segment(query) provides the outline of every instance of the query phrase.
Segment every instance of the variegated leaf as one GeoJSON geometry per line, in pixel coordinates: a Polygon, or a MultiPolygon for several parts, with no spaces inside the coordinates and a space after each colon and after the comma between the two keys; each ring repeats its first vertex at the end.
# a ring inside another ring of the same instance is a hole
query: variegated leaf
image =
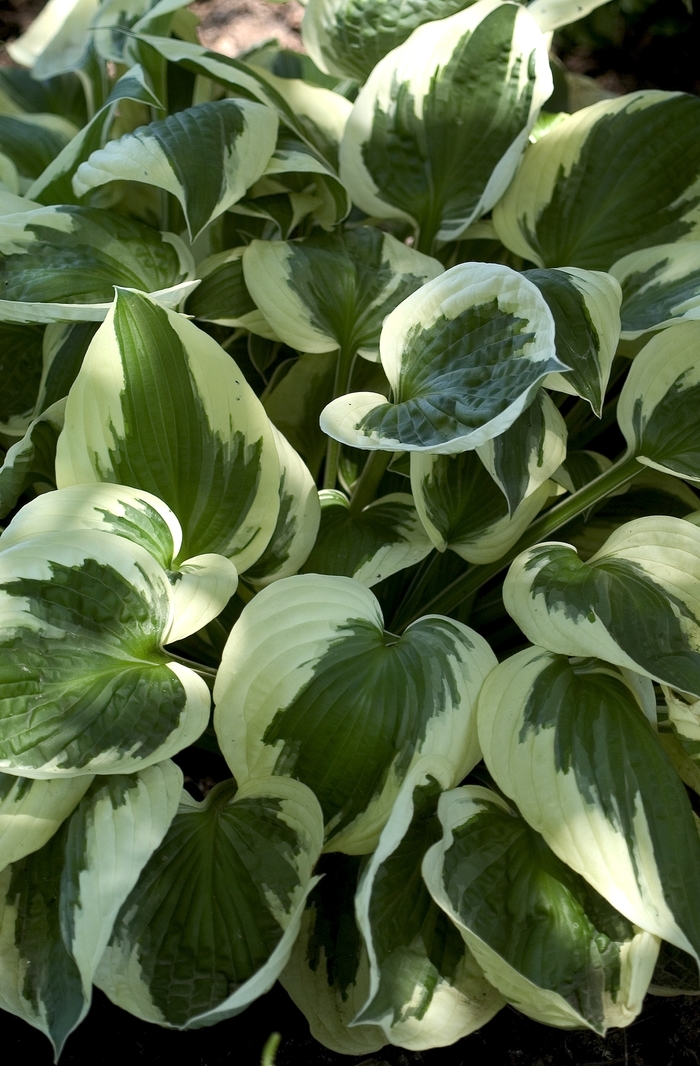
{"type": "Polygon", "coordinates": [[[504,434],[495,437],[477,450],[480,458],[507,498],[510,517],[514,516],[520,504],[550,478],[562,464],[566,456],[567,427],[555,404],[544,391],[540,390],[532,403],[504,434]]]}
{"type": "Polygon", "coordinates": [[[0,778],[0,870],[39,849],[55,834],[61,824],[71,813],[90,786],[93,780],[91,775],[65,779],[39,780],[1,773],[0,778]]]}
{"type": "Polygon", "coordinates": [[[185,0],[101,0],[99,7],[92,21],[92,31],[95,50],[103,59],[122,64],[129,58],[130,46],[133,42],[133,34],[146,33],[150,30],[167,38],[170,32],[173,13],[186,6],[185,0]]]}
{"type": "Polygon", "coordinates": [[[163,762],[130,776],[117,775],[96,779],[74,812],[44,847],[9,867],[0,876],[0,1005],[42,1031],[51,1041],[58,1059],[67,1037],[87,1013],[91,1002],[93,977],[118,912],[151,855],[162,840],[175,813],[183,775],[173,762],[163,762]]]}
{"type": "Polygon", "coordinates": [[[526,270],[524,275],[539,288],[549,307],[555,322],[555,344],[558,357],[569,368],[566,374],[557,373],[547,377],[545,387],[573,395],[579,395],[588,401],[596,415],[600,417],[613,360],[620,336],[620,319],[621,291],[616,279],[609,274],[598,271],[583,270],[572,268],[556,270],[526,270]]]}
{"type": "Polygon", "coordinates": [[[273,424],[281,431],[303,458],[313,477],[317,478],[327,451],[327,438],[319,426],[319,417],[323,409],[332,396],[335,373],[337,365],[337,353],[308,353],[284,367],[285,373],[272,379],[261,399],[273,424]]]}
{"type": "Polygon", "coordinates": [[[96,322],[75,322],[73,323],[49,323],[45,328],[43,334],[42,370],[35,410],[35,415],[44,411],[53,404],[65,399],[79,371],[87,349],[98,327],[96,322]]]}
{"type": "MultiPolygon", "coordinates": [[[[331,230],[350,213],[352,205],[347,192],[341,183],[335,168],[314,144],[322,139],[311,130],[306,141],[281,128],[276,148],[267,165],[260,181],[251,191],[251,196],[266,192],[288,191],[294,220],[288,227],[289,233],[297,226],[302,218],[309,214],[326,230],[331,230]]],[[[256,200],[246,200],[248,210],[252,210],[256,200]]],[[[345,99],[333,93],[327,93],[346,103],[345,99]]],[[[233,211],[241,210],[241,206],[234,206],[233,211]]],[[[303,124],[307,130],[309,123],[303,124]]]]}
{"type": "Polygon", "coordinates": [[[441,263],[402,244],[390,235],[366,225],[340,234],[325,235],[292,242],[254,240],[242,257],[247,288],[256,304],[279,338],[302,352],[324,352],[339,348],[375,361],[378,357],[379,334],[385,319],[406,297],[443,272],[441,263]]]}
{"type": "Polygon", "coordinates": [[[486,763],[498,786],[513,799],[530,826],[541,834],[558,857],[581,876],[631,922],[691,953],[697,961],[700,954],[700,922],[695,901],[700,890],[700,840],[686,791],[646,714],[656,715],[652,685],[640,677],[597,660],[573,660],[531,647],[500,664],[488,679],[479,700],[479,733],[486,763]]]}
{"type": "Polygon", "coordinates": [[[482,564],[501,558],[515,543],[549,498],[549,483],[539,485],[510,515],[505,497],[475,452],[466,452],[456,456],[421,454],[411,454],[411,483],[416,507],[422,523],[433,544],[439,551],[452,550],[468,562],[482,564]]]}
{"type": "Polygon", "coordinates": [[[545,40],[535,21],[521,6],[499,0],[479,0],[462,12],[418,27],[407,40],[378,63],[358,95],[340,149],[340,175],[354,202],[372,217],[403,219],[417,226],[421,249],[429,250],[434,238],[444,241],[457,239],[473,221],[492,208],[504,193],[513,176],[539,110],[553,90],[545,40]]]}
{"type": "Polygon", "coordinates": [[[321,520],[321,507],[315,483],[307,467],[299,455],[280,432],[272,425],[280,466],[279,499],[279,510],[275,529],[263,553],[254,565],[247,570],[246,579],[258,589],[272,582],[297,573],[306,561],[315,543],[321,520]]]}
{"type": "Polygon", "coordinates": [[[608,2],[608,0],[532,0],[528,5],[529,13],[533,16],[544,33],[550,33],[587,16],[599,7],[608,2]]]}
{"type": "Polygon", "coordinates": [[[58,436],[64,424],[65,399],[56,402],[30,423],[24,436],[9,448],[0,471],[0,518],[5,517],[15,506],[22,493],[31,486],[38,485],[43,489],[55,487],[55,459],[58,436]]]}
{"type": "Polygon", "coordinates": [[[440,839],[442,829],[436,813],[441,792],[450,786],[451,768],[443,759],[428,756],[415,765],[407,776],[376,849],[362,875],[356,898],[356,916],[369,955],[370,975],[368,999],[352,1024],[362,1026],[372,1023],[379,1025],[390,1043],[416,1051],[450,1045],[487,1023],[504,1005],[501,996],[487,980],[457,928],[433,900],[421,875],[421,865],[428,849],[440,839]]]}
{"type": "Polygon", "coordinates": [[[320,493],[321,507],[321,522],[317,540],[303,568],[308,573],[343,575],[353,578],[369,588],[397,572],[423,560],[432,551],[432,545],[424,530],[410,494],[396,493],[377,499],[355,515],[349,508],[349,500],[344,493],[334,490],[324,490],[320,493]]]}
{"type": "Polygon", "coordinates": [[[385,320],[380,339],[380,358],[393,392],[393,403],[378,393],[351,393],[333,400],[321,415],[321,427],[328,435],[357,448],[451,454],[471,450],[506,431],[533,400],[538,387],[547,374],[566,369],[555,354],[553,317],[538,289],[517,272],[497,264],[466,263],[455,266],[408,297],[385,320]]]}
{"type": "Polygon", "coordinates": [[[107,482],[71,486],[43,494],[23,507],[0,536],[0,551],[45,533],[64,532],[76,529],[97,529],[123,538],[142,547],[152,555],[167,572],[172,589],[173,616],[168,635],[170,644],[195,632],[218,616],[236,590],[238,581],[235,566],[221,555],[210,553],[175,562],[182,544],[182,530],[176,516],[164,502],[145,491],[107,482]]]}
{"type": "Polygon", "coordinates": [[[69,71],[78,69],[84,64],[89,44],[89,29],[91,21],[99,6],[99,0],[49,0],[25,32],[16,40],[7,44],[7,51],[13,61],[21,66],[29,67],[36,80],[48,79],[69,71]]]}
{"type": "Polygon", "coordinates": [[[308,898],[299,933],[288,962],[280,977],[280,982],[307,1019],[312,1036],[323,1045],[338,1054],[359,1056],[373,1053],[385,1045],[387,1039],[379,1026],[349,1026],[366,999],[369,983],[369,966],[367,952],[355,920],[354,899],[363,859],[359,857],[334,853],[322,856],[317,869],[320,879],[308,898]]]}
{"type": "Polygon", "coordinates": [[[544,267],[571,266],[604,271],[623,256],[639,249],[692,237],[700,221],[700,210],[697,190],[700,177],[700,101],[689,94],[643,90],[593,104],[576,112],[525,151],[523,162],[509,189],[494,211],[493,219],[499,239],[512,251],[544,267]]]}
{"type": "Polygon", "coordinates": [[[0,302],[0,322],[102,321],[105,317],[113,299],[115,285],[127,286],[147,292],[166,306],[177,306],[197,284],[191,281],[194,265],[189,251],[180,239],[170,234],[162,234],[143,224],[103,209],[75,206],[39,207],[30,203],[25,210],[0,216],[0,250],[5,254],[0,263],[2,295],[0,302]]]}
{"type": "Polygon", "coordinates": [[[406,773],[422,754],[441,754],[450,762],[456,783],[479,759],[472,712],[479,689],[496,659],[482,637],[458,622],[435,615],[418,620],[399,638],[385,632],[378,602],[369,590],[350,578],[310,574],[287,578],[263,590],[245,607],[228,640],[215,684],[215,727],[222,750],[238,782],[273,774],[293,776],[313,789],[324,811],[327,849],[358,855],[373,850],[406,773]]]}
{"type": "Polygon", "coordinates": [[[275,528],[279,509],[279,464],[271,427],[262,407],[236,364],[214,341],[182,316],[164,309],[142,294],[120,289],[108,317],[93,339],[68,399],[66,427],[59,440],[56,462],[57,486],[105,481],[129,485],[155,494],[173,510],[183,529],[181,559],[213,552],[231,559],[240,573],[260,557],[275,528]]]}
{"type": "Polygon", "coordinates": [[[567,1029],[587,1027],[603,1035],[609,1027],[629,1025],[641,1010],[659,950],[658,937],[638,929],[565,864],[519,814],[496,793],[478,786],[467,786],[442,795],[437,809],[444,836],[424,857],[423,871],[433,897],[457,926],[489,980],[509,1002],[534,1020],[567,1029]]]}
{"type": "Polygon", "coordinates": [[[519,555],[512,565],[502,588],[505,607],[531,642],[558,654],[581,656],[595,656],[681,690],[700,695],[700,529],[680,518],[650,515],[619,527],[588,562],[583,562],[571,545],[560,543],[539,544],[519,555]]]}
{"type": "Polygon", "coordinates": [[[632,340],[651,330],[659,329],[680,322],[700,318],[700,241],[684,240],[676,243],[664,244],[634,252],[620,259],[610,267],[610,272],[622,286],[623,301],[621,310],[622,328],[622,340],[632,340]]]}
{"type": "Polygon", "coordinates": [[[623,387],[617,407],[618,424],[628,444],[628,455],[635,455],[639,462],[664,472],[700,483],[700,421],[697,413],[700,400],[700,361],[697,354],[700,341],[700,322],[686,322],[674,326],[653,337],[636,357],[623,387]]]}
{"type": "Polygon", "coordinates": [[[586,450],[574,450],[568,452],[560,467],[551,476],[553,481],[562,486],[566,491],[573,493],[599,476],[612,466],[612,461],[600,453],[586,450]]]}
{"type": "Polygon", "coordinates": [[[176,1029],[199,1027],[236,1015],[270,988],[286,964],[298,933],[306,897],[316,882],[311,875],[322,846],[323,826],[319,805],[310,790],[296,780],[265,778],[237,787],[233,781],[220,782],[200,804],[183,791],[180,808],[161,846],[150,859],[117,918],[112,936],[99,966],[95,983],[117,1004],[142,1019],[176,1029]]]}
{"type": "Polygon", "coordinates": [[[13,162],[19,177],[19,186],[22,192],[27,191],[31,184],[60,153],[79,131],[74,124],[58,115],[50,114],[36,114],[14,115],[0,114],[0,148],[5,156],[13,162]]]}
{"type": "Polygon", "coordinates": [[[273,110],[251,101],[224,99],[197,105],[154,122],[105,145],[79,166],[73,179],[74,192],[80,196],[95,188],[116,180],[130,180],[149,184],[170,193],[181,203],[192,241],[215,218],[231,207],[262,174],[275,148],[279,120],[273,110]],[[207,166],[203,169],[200,161],[207,159],[207,166]]]}
{"type": "Polygon", "coordinates": [[[242,257],[246,246],[242,246],[209,256],[196,267],[197,274],[202,280],[186,301],[184,311],[195,318],[234,328],[244,328],[257,335],[274,340],[278,339],[251,297],[244,280],[242,257]]]}
{"type": "Polygon", "coordinates": [[[207,725],[210,701],[206,684],[192,670],[171,661],[162,646],[169,638],[174,620],[174,596],[166,573],[150,553],[118,536],[90,529],[35,536],[0,553],[0,647],[3,653],[0,674],[0,770],[38,779],[96,773],[130,772],[168,757],[195,741],[207,725]]]}

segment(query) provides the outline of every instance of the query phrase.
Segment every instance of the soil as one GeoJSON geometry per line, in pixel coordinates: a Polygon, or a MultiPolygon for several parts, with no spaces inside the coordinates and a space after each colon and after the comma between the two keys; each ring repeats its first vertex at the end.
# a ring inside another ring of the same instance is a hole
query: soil
{"type": "MultiPolygon", "coordinates": [[[[588,1032],[558,1030],[534,1023],[511,1008],[505,1008],[482,1030],[450,1047],[420,1053],[389,1047],[367,1059],[331,1054],[310,1037],[306,1021],[279,985],[241,1015],[213,1028],[181,1033],[145,1023],[112,1005],[97,989],[87,1018],[67,1042],[60,1066],[111,1066],[115,1062],[202,1066],[258,1066],[266,1038],[275,1031],[282,1035],[275,1066],[581,1066],[700,1066],[700,997],[647,997],[643,1013],[628,1029],[611,1031],[605,1039],[588,1032]]],[[[616,0],[556,37],[555,47],[566,68],[595,78],[605,89],[624,93],[640,88],[678,89],[700,94],[700,17],[689,13],[681,0],[663,0],[647,5],[644,0],[616,0]]],[[[201,0],[191,6],[201,17],[200,38],[207,47],[235,56],[262,40],[276,37],[284,48],[302,51],[299,29],[304,8],[295,0],[285,4],[254,0],[201,0]]],[[[36,1066],[48,1066],[54,1059],[47,1039],[18,1018],[2,1014],[2,1047],[7,1060],[28,1060],[36,1066]]],[[[186,787],[197,800],[229,773],[222,759],[192,748],[177,758],[185,773],[186,787]]],[[[0,0],[0,42],[20,35],[43,6],[43,0],[0,0]]],[[[0,53],[0,64],[10,60],[0,53]]]]}

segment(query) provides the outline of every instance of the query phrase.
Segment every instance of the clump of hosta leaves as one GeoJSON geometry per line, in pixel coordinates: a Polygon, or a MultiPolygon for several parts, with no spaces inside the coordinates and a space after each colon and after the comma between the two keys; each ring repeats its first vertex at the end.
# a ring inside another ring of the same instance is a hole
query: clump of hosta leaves
{"type": "Polygon", "coordinates": [[[89,1008],[93,983],[132,1015],[175,1030],[209,1025],[238,1014],[280,980],[323,1045],[347,1055],[370,1055],[388,1043],[417,1051],[453,1043],[486,1023],[507,1003],[544,1024],[604,1032],[635,1020],[647,992],[700,992],[700,842],[691,797],[700,779],[700,99],[648,90],[577,107],[560,74],[555,98],[548,51],[550,32],[599,5],[593,1],[307,0],[302,57],[267,43],[236,60],[203,49],[186,8],[143,0],[52,0],[10,51],[21,68],[0,71],[0,1005],[46,1033],[57,1054],[89,1008]],[[198,802],[182,786],[191,745],[220,753],[231,772],[198,802]]]}

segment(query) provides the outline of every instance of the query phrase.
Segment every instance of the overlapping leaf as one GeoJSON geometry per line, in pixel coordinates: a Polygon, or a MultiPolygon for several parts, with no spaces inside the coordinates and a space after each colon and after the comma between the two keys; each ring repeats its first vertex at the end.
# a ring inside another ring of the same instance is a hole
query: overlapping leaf
{"type": "Polygon", "coordinates": [[[700,171],[700,100],[688,94],[644,90],[597,103],[576,112],[527,149],[520,170],[495,210],[493,220],[500,240],[511,250],[544,267],[574,266],[592,270],[606,270],[622,257],[640,249],[692,237],[700,221],[700,202],[696,189],[700,171]]]}
{"type": "Polygon", "coordinates": [[[537,648],[529,648],[498,666],[486,683],[479,702],[479,734],[488,767],[499,787],[514,800],[523,817],[542,836],[558,857],[581,876],[631,922],[692,954],[697,961],[700,950],[700,925],[695,901],[700,887],[700,840],[687,794],[647,715],[656,716],[652,684],[598,660],[574,660],[537,648]]]}
{"type": "Polygon", "coordinates": [[[324,409],[320,424],[328,435],[358,448],[452,454],[478,447],[507,430],[532,401],[540,382],[550,373],[566,370],[554,351],[554,321],[539,290],[514,270],[494,264],[465,263],[455,266],[408,297],[385,319],[380,341],[380,359],[394,393],[393,403],[376,393],[353,393],[337,398],[324,409]]]}
{"type": "Polygon", "coordinates": [[[474,703],[482,682],[496,660],[483,638],[460,623],[437,615],[419,619],[399,638],[385,632],[379,604],[370,591],[350,578],[308,574],[284,579],[263,590],[245,608],[226,645],[215,686],[215,726],[222,751],[240,783],[272,773],[293,776],[308,785],[318,797],[325,815],[327,848],[358,855],[373,850],[406,773],[422,754],[441,754],[450,762],[456,783],[478,760],[473,718],[474,703]]]}
{"type": "Polygon", "coordinates": [[[29,425],[24,436],[9,448],[0,471],[0,517],[5,517],[15,506],[22,493],[31,486],[37,485],[43,489],[55,487],[55,459],[58,437],[64,423],[65,400],[60,400],[50,406],[29,425]]]}
{"type": "Polygon", "coordinates": [[[285,966],[298,932],[306,897],[316,881],[310,876],[321,849],[323,833],[321,812],[313,794],[298,781],[270,778],[245,784],[237,791],[234,781],[222,782],[199,804],[183,792],[180,807],[168,832],[121,909],[96,976],[96,984],[116,1003],[142,1019],[178,1029],[209,1025],[238,1013],[270,988],[285,966]]]}
{"type": "Polygon", "coordinates": [[[428,250],[434,237],[444,241],[458,238],[471,222],[494,206],[510,183],[540,108],[553,91],[544,37],[532,17],[519,5],[493,0],[480,0],[462,12],[418,27],[406,41],[377,64],[355,102],[340,150],[340,175],[354,202],[372,217],[405,219],[419,229],[421,247],[428,250]]]}
{"type": "Polygon", "coordinates": [[[174,512],[183,528],[182,559],[213,552],[230,558],[240,572],[260,557],[274,530],[279,510],[279,462],[270,424],[261,405],[233,360],[209,337],[180,315],[167,311],[142,294],[120,289],[109,315],[91,343],[68,399],[66,427],[59,441],[56,465],[58,487],[97,481],[111,481],[143,489],[162,499],[174,512]]]}
{"type": "Polygon", "coordinates": [[[91,775],[65,779],[39,780],[0,773],[0,871],[42,847],[56,832],[61,824],[72,812],[94,780],[91,775]]]}
{"type": "Polygon", "coordinates": [[[629,340],[637,338],[646,332],[684,321],[700,318],[700,241],[683,240],[677,243],[664,244],[632,253],[615,262],[610,268],[610,272],[619,282],[622,288],[623,302],[621,311],[623,339],[629,340]]]}
{"type": "Polygon", "coordinates": [[[537,1021],[565,1028],[588,1027],[603,1035],[609,1027],[629,1025],[640,1012],[658,954],[659,942],[655,935],[638,930],[552,852],[545,841],[496,793],[478,786],[469,786],[444,794],[437,809],[444,836],[426,855],[422,870],[434,898],[458,927],[488,978],[509,1002],[537,1021]]]}

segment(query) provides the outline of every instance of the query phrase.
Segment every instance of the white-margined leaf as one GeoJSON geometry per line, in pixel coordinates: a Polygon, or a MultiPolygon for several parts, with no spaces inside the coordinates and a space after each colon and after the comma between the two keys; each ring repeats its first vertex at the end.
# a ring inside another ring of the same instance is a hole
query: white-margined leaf
{"type": "Polygon", "coordinates": [[[110,936],[117,913],[136,882],[140,872],[162,840],[176,812],[182,781],[182,771],[168,760],[129,776],[119,774],[98,779],[91,785],[73,813],[44,847],[9,867],[0,876],[0,1005],[42,1031],[51,1041],[58,1058],[67,1037],[89,1011],[94,973],[110,936]]]}
{"type": "Polygon", "coordinates": [[[147,550],[120,537],[92,530],[72,530],[33,537],[0,553],[0,770],[36,778],[131,772],[170,756],[195,741],[207,724],[211,698],[203,680],[187,668],[171,661],[164,649],[174,623],[174,597],[167,573],[147,550]]]}
{"type": "Polygon", "coordinates": [[[411,483],[416,507],[424,528],[433,544],[439,551],[452,550],[468,562],[482,564],[501,558],[518,539],[548,499],[550,486],[545,482],[520,503],[511,516],[504,494],[496,484],[475,452],[466,452],[456,456],[421,454],[411,454],[411,483]]]}
{"type": "Polygon", "coordinates": [[[656,714],[652,683],[599,660],[573,660],[531,647],[500,664],[488,679],[479,700],[479,733],[487,766],[499,787],[514,800],[524,818],[542,836],[559,858],[580,875],[632,923],[691,953],[697,961],[700,954],[700,922],[696,901],[700,886],[700,840],[687,794],[646,713],[656,714]]]}
{"type": "Polygon", "coordinates": [[[664,244],[634,252],[620,259],[610,267],[610,272],[621,284],[623,299],[621,311],[622,339],[632,340],[651,330],[659,329],[680,322],[700,318],[700,241],[683,240],[676,243],[664,244]]]}
{"type": "Polygon", "coordinates": [[[700,530],[689,522],[670,516],[649,516],[627,523],[616,530],[594,556],[584,563],[571,545],[562,543],[539,544],[517,556],[502,586],[505,607],[531,642],[559,654],[600,658],[686,692],[700,694],[700,530]]]}
{"type": "Polygon", "coordinates": [[[55,487],[55,459],[58,436],[64,424],[65,398],[53,404],[29,424],[24,436],[9,448],[0,471],[0,518],[5,517],[15,506],[22,493],[31,486],[37,485],[43,489],[55,487]]]}
{"type": "Polygon", "coordinates": [[[91,153],[104,146],[118,105],[123,99],[145,104],[151,107],[162,108],[162,104],[156,95],[146,72],[137,64],[126,71],[116,83],[104,104],[35,179],[27,191],[28,198],[42,204],[62,204],[77,203],[78,199],[73,191],[72,178],[80,164],[89,158],[91,153]]]}
{"type": "Polygon", "coordinates": [[[667,686],[662,686],[663,693],[669,719],[672,724],[675,733],[680,739],[686,754],[694,761],[700,761],[700,699],[679,692],[667,686]]]}
{"type": "Polygon", "coordinates": [[[414,223],[420,234],[421,246],[429,249],[432,239],[454,240],[501,198],[513,176],[539,110],[553,90],[545,40],[535,21],[521,6],[499,0],[480,0],[462,12],[418,27],[404,43],[389,53],[374,69],[355,102],[340,149],[340,177],[355,203],[371,216],[402,219],[414,223]]]}
{"type": "Polygon", "coordinates": [[[79,132],[73,123],[58,115],[50,114],[36,114],[14,115],[0,114],[0,151],[15,164],[20,181],[20,187],[24,192],[73,138],[79,132]]]}
{"type": "Polygon", "coordinates": [[[308,573],[342,575],[352,577],[369,588],[392,575],[423,560],[432,551],[432,544],[422,525],[411,495],[407,493],[395,493],[376,500],[367,506],[357,515],[350,512],[348,496],[336,490],[324,490],[320,493],[321,505],[321,521],[317,540],[303,568],[308,573]]]}
{"type": "Polygon", "coordinates": [[[556,406],[547,394],[541,388],[533,402],[504,433],[492,439],[478,449],[478,455],[506,497],[512,518],[520,504],[550,478],[561,465],[566,457],[567,427],[556,406]]]}
{"type": "Polygon", "coordinates": [[[354,898],[363,861],[362,857],[333,853],[322,856],[317,868],[320,879],[308,898],[299,933],[286,967],[280,976],[280,982],[307,1019],[312,1037],[337,1054],[360,1056],[373,1053],[385,1045],[386,1037],[378,1026],[349,1026],[365,1000],[369,987],[369,966],[367,954],[354,914],[354,898]]]}
{"type": "Polygon", "coordinates": [[[246,578],[257,589],[279,579],[296,574],[308,557],[315,543],[321,520],[321,507],[315,483],[305,463],[282,434],[272,425],[280,465],[279,498],[279,511],[275,528],[263,553],[252,567],[247,570],[246,578]]]}
{"type": "Polygon", "coordinates": [[[143,224],[105,210],[70,205],[39,207],[28,202],[26,210],[0,217],[0,284],[3,288],[0,303],[0,322],[102,321],[114,299],[114,286],[123,286],[147,292],[166,306],[177,306],[197,284],[192,281],[194,265],[189,251],[181,240],[172,234],[162,234],[143,224]]]}
{"type": "Polygon", "coordinates": [[[31,420],[36,404],[42,372],[43,330],[40,326],[0,323],[0,432],[12,436],[23,436],[31,420]]]}
{"type": "Polygon", "coordinates": [[[700,169],[700,100],[691,95],[653,90],[643,90],[593,104],[576,112],[526,149],[521,168],[494,212],[494,222],[499,239],[512,251],[545,267],[579,267],[591,270],[606,270],[623,256],[643,248],[692,237],[700,220],[697,191],[700,169]]]}
{"type": "Polygon", "coordinates": [[[378,393],[351,393],[331,401],[321,416],[321,428],[330,436],[358,448],[452,454],[475,448],[507,430],[532,401],[539,385],[547,374],[567,369],[556,356],[553,318],[542,295],[532,283],[510,268],[495,264],[467,263],[455,266],[407,297],[385,320],[380,339],[380,359],[394,393],[393,403],[378,393]]]}
{"type": "Polygon", "coordinates": [[[140,181],[171,193],[181,204],[192,241],[215,218],[231,207],[262,174],[275,148],[278,126],[277,112],[253,101],[224,99],[197,105],[154,122],[105,145],[79,166],[73,179],[75,195],[82,196],[92,189],[116,180],[140,181]],[[204,168],[201,164],[203,158],[208,162],[204,168]]]}
{"type": "Polygon", "coordinates": [[[63,73],[78,69],[84,64],[89,43],[89,29],[91,21],[99,6],[99,0],[49,0],[24,33],[16,40],[7,44],[7,51],[13,61],[32,70],[33,77],[37,80],[48,79],[63,73]]]}
{"type": "Polygon", "coordinates": [[[697,413],[700,400],[700,361],[697,354],[700,341],[700,322],[684,322],[663,331],[651,339],[634,360],[622,390],[617,408],[618,423],[627,442],[629,455],[635,455],[639,462],[664,472],[700,483],[700,420],[697,413]]]}
{"type": "Polygon", "coordinates": [[[243,262],[246,285],[254,301],[279,338],[299,351],[320,353],[339,348],[376,360],[378,356],[379,336],[385,319],[406,297],[443,272],[443,266],[438,261],[409,248],[390,235],[368,226],[361,226],[342,234],[329,234],[291,242],[255,240],[245,251],[243,262]]]}
{"type": "Polygon", "coordinates": [[[559,469],[551,475],[553,481],[562,486],[566,491],[573,493],[596,478],[611,467],[612,463],[610,459],[598,452],[583,450],[574,450],[568,452],[559,469]]]}
{"type": "MultiPolygon", "coordinates": [[[[260,182],[250,192],[251,197],[263,191],[288,191],[294,218],[302,218],[309,213],[325,230],[331,230],[348,215],[352,206],[349,196],[341,182],[335,168],[314,144],[319,138],[315,137],[311,143],[293,135],[281,127],[276,148],[267,165],[260,182]]],[[[246,200],[247,208],[251,210],[256,200],[246,200]]],[[[289,232],[297,226],[299,222],[294,222],[287,227],[289,232]]],[[[334,93],[328,94],[346,103],[345,99],[334,93]]],[[[240,206],[234,206],[233,210],[242,210],[240,206]]]]}
{"type": "Polygon", "coordinates": [[[569,368],[566,374],[557,373],[549,376],[545,382],[545,387],[587,399],[595,413],[600,417],[613,360],[620,336],[620,307],[622,297],[618,281],[609,274],[598,271],[572,269],[524,271],[524,276],[539,288],[549,307],[555,322],[555,341],[557,356],[569,368]]]}
{"type": "Polygon", "coordinates": [[[185,303],[184,311],[195,318],[233,328],[242,328],[268,339],[278,340],[248,291],[243,274],[242,258],[246,246],[242,246],[212,255],[197,265],[196,272],[201,279],[200,283],[185,303]]]}
{"type": "Polygon", "coordinates": [[[65,779],[39,780],[0,773],[0,870],[42,847],[54,834],[80,801],[94,779],[91,775],[65,779]]]}
{"type": "Polygon", "coordinates": [[[78,322],[76,323],[48,323],[43,332],[42,361],[42,369],[35,409],[35,417],[53,404],[65,399],[80,369],[86,351],[98,327],[96,322],[78,322]]]}
{"type": "Polygon", "coordinates": [[[0,551],[45,533],[62,532],[78,529],[95,529],[122,537],[148,551],[167,572],[172,589],[173,617],[168,635],[170,644],[192,634],[217,617],[235,591],[238,581],[235,566],[226,558],[214,552],[176,561],[182,544],[182,530],[176,516],[165,503],[150,493],[126,486],[95,482],[88,484],[70,486],[42,494],[21,509],[0,537],[0,551]]]}
{"type": "Polygon", "coordinates": [[[306,49],[318,68],[327,74],[363,82],[368,78],[373,69],[386,54],[403,43],[419,25],[448,17],[469,6],[473,0],[424,0],[420,4],[409,0],[343,0],[310,0],[306,6],[302,26],[302,38],[306,49]]]}
{"type": "Polygon", "coordinates": [[[279,510],[279,462],[270,423],[257,398],[233,360],[213,340],[182,316],[164,309],[142,294],[120,289],[108,316],[92,342],[68,398],[66,426],[59,441],[56,463],[57,486],[107,480],[147,490],[169,505],[183,528],[182,559],[212,552],[231,558],[240,573],[260,557],[274,530],[279,510]]]}
{"type": "Polygon", "coordinates": [[[238,782],[273,774],[293,776],[308,785],[318,797],[325,815],[327,848],[358,855],[373,850],[406,773],[422,754],[440,754],[450,761],[456,783],[479,759],[473,712],[478,691],[496,659],[485,640],[462,623],[435,615],[417,620],[400,638],[385,632],[379,604],[371,591],[350,578],[308,574],[288,578],[264,589],[244,609],[227,642],[215,686],[215,726],[220,746],[238,782]]]}
{"type": "Polygon", "coordinates": [[[327,451],[327,437],[320,428],[319,417],[323,409],[332,396],[337,362],[337,352],[323,353],[307,353],[284,367],[284,375],[274,376],[261,399],[271,420],[290,442],[303,458],[313,477],[317,478],[327,451]]]}
{"type": "Polygon", "coordinates": [[[537,22],[543,33],[550,33],[585,17],[602,5],[608,2],[608,0],[532,0],[527,6],[529,12],[537,22]]]}
{"type": "Polygon", "coordinates": [[[316,881],[311,875],[322,846],[323,826],[319,804],[309,789],[296,780],[265,778],[237,787],[231,780],[218,784],[200,804],[183,791],[180,807],[160,848],[152,856],[122,908],[96,976],[96,983],[116,1004],[145,1020],[178,1029],[207,1026],[239,1013],[271,987],[285,965],[298,933],[306,897],[316,881]]]}
{"type": "Polygon", "coordinates": [[[440,758],[428,756],[414,766],[405,780],[376,849],[362,875],[356,898],[356,916],[369,955],[370,975],[368,998],[353,1024],[361,1026],[371,1023],[381,1026],[388,1042],[415,1051],[451,1045],[488,1022],[504,1006],[501,996],[486,979],[455,925],[432,899],[420,870],[427,851],[441,838],[441,826],[437,816],[439,798],[443,790],[450,787],[451,767],[440,758]]]}
{"type": "Polygon", "coordinates": [[[534,1020],[567,1029],[589,1027],[603,1036],[609,1027],[630,1025],[641,1009],[659,951],[658,937],[636,928],[579,875],[562,862],[537,832],[497,794],[480,786],[467,786],[442,795],[437,809],[444,836],[426,855],[422,869],[433,897],[459,929],[487,977],[508,1001],[534,1020]]]}
{"type": "Polygon", "coordinates": [[[173,14],[179,9],[186,6],[185,0],[101,0],[99,7],[92,21],[92,35],[96,52],[104,59],[116,63],[124,63],[128,58],[134,34],[145,33],[151,30],[168,38],[173,14]]]}

